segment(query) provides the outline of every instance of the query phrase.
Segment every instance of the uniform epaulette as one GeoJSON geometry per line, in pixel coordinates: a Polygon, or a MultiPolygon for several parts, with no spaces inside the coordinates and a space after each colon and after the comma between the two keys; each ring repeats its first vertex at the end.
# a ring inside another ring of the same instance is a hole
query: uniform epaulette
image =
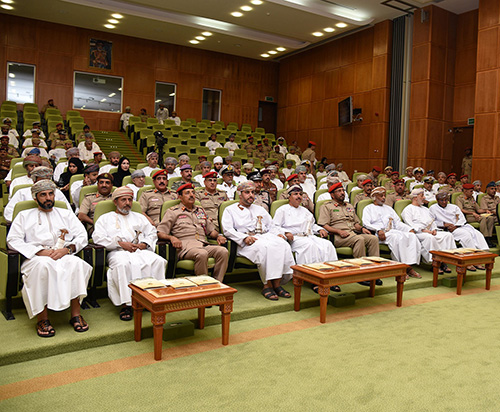
{"type": "Polygon", "coordinates": [[[94,193],[89,193],[84,196],[86,199],[86,197],[95,196],[97,195],[97,192],[92,192],[94,193]]]}

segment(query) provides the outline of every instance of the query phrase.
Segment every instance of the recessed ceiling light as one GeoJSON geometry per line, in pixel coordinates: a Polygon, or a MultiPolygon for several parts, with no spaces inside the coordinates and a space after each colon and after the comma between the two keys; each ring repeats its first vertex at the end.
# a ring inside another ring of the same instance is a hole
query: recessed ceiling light
{"type": "Polygon", "coordinates": [[[100,102],[104,102],[108,100],[105,98],[104,98],[100,100],[100,102]]]}
{"type": "Polygon", "coordinates": [[[347,27],[347,24],[342,22],[338,23],[335,25],[340,28],[344,28],[347,27]]]}
{"type": "Polygon", "coordinates": [[[239,12],[232,12],[231,15],[235,17],[239,17],[243,16],[243,13],[239,12]]]}
{"type": "Polygon", "coordinates": [[[319,37],[323,36],[323,33],[321,32],[315,32],[311,34],[314,36],[319,37]]]}
{"type": "Polygon", "coordinates": [[[260,5],[264,2],[260,0],[251,0],[250,3],[256,5],[260,5]]]}
{"type": "Polygon", "coordinates": [[[240,9],[244,11],[251,11],[252,9],[252,7],[248,6],[241,6],[240,9]]]}
{"type": "Polygon", "coordinates": [[[103,26],[109,29],[113,29],[117,26],[110,24],[106,24],[103,26]]]}
{"type": "Polygon", "coordinates": [[[268,54],[272,55],[277,54],[277,51],[273,50],[269,51],[268,50],[268,54]]]}
{"type": "Polygon", "coordinates": [[[275,49],[278,50],[276,51],[282,52],[286,50],[287,49],[283,47],[279,47],[275,49]]]}
{"type": "Polygon", "coordinates": [[[119,20],[113,19],[108,19],[108,22],[112,24],[118,24],[119,22],[119,20]]]}
{"type": "Polygon", "coordinates": [[[206,37],[201,36],[197,36],[194,38],[201,41],[206,39],[204,38],[206,37]]]}
{"type": "Polygon", "coordinates": [[[11,78],[15,78],[16,77],[14,73],[9,73],[9,77],[11,78]]]}
{"type": "Polygon", "coordinates": [[[171,93],[168,95],[172,97],[175,96],[175,91],[174,93],[171,93]]]}
{"type": "Polygon", "coordinates": [[[266,53],[264,53],[260,55],[262,56],[260,57],[268,58],[266,57],[270,57],[270,55],[266,53]]]}
{"type": "Polygon", "coordinates": [[[2,4],[0,7],[6,10],[13,10],[13,7],[7,4],[2,4]]]}
{"type": "Polygon", "coordinates": [[[194,44],[199,44],[199,41],[197,40],[190,40],[189,43],[194,44]]]}
{"type": "Polygon", "coordinates": [[[118,13],[114,13],[113,15],[112,13],[112,17],[116,19],[120,19],[123,18],[123,15],[122,15],[118,13]]]}
{"type": "Polygon", "coordinates": [[[116,93],[112,93],[107,96],[109,97],[113,97],[117,94],[116,93]]]}
{"type": "Polygon", "coordinates": [[[212,36],[212,33],[210,32],[204,31],[206,32],[202,32],[202,35],[206,37],[212,36]]]}
{"type": "Polygon", "coordinates": [[[13,80],[11,80],[10,83],[11,86],[16,86],[16,82],[13,80]]]}
{"type": "Polygon", "coordinates": [[[331,27],[326,27],[328,28],[324,28],[323,30],[328,33],[334,32],[335,30],[335,29],[331,27]]]}
{"type": "Polygon", "coordinates": [[[2,3],[11,4],[13,3],[13,0],[1,0],[2,3]]]}

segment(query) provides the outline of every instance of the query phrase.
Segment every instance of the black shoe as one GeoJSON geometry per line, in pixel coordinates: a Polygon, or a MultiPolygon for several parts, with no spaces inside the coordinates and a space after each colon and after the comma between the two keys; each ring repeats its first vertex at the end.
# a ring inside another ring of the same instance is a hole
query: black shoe
{"type": "Polygon", "coordinates": [[[491,237],[487,237],[489,238],[486,238],[487,244],[489,248],[494,248],[496,246],[494,242],[493,242],[491,237]]]}
{"type": "Polygon", "coordinates": [[[369,287],[370,285],[370,281],[362,281],[360,282],[357,283],[364,286],[368,286],[369,287]]]}
{"type": "Polygon", "coordinates": [[[378,286],[379,286],[383,285],[383,281],[380,279],[376,279],[375,285],[376,284],[378,286]]]}

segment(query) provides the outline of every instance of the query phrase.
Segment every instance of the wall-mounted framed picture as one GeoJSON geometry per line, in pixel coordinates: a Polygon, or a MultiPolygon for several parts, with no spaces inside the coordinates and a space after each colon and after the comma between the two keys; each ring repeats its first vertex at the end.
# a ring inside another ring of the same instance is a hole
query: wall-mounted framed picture
{"type": "Polygon", "coordinates": [[[112,66],[112,42],[90,38],[89,57],[89,67],[102,69],[111,70],[112,66]]]}

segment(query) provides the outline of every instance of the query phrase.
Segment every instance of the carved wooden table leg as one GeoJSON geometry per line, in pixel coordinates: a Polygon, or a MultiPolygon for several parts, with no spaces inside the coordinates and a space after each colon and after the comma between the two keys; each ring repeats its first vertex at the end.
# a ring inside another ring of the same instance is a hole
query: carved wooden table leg
{"type": "Polygon", "coordinates": [[[402,302],[403,294],[404,283],[406,279],[406,275],[396,276],[397,284],[397,306],[400,307],[402,306],[402,302]]]}
{"type": "Polygon", "coordinates": [[[162,356],[162,344],[163,330],[163,326],[165,322],[165,314],[159,314],[151,312],[151,320],[153,324],[154,344],[154,360],[161,360],[162,356]]]}
{"type": "Polygon", "coordinates": [[[489,263],[485,265],[486,269],[486,290],[490,290],[491,283],[491,279],[492,273],[493,263],[489,263]]]}
{"type": "Polygon", "coordinates": [[[438,278],[439,268],[441,264],[442,263],[436,260],[434,258],[432,263],[433,271],[433,287],[437,287],[438,282],[438,278]]]}
{"type": "Polygon", "coordinates": [[[303,284],[304,280],[294,277],[293,279],[294,289],[294,311],[298,311],[300,310],[300,306],[301,288],[303,284]]]}
{"type": "Polygon", "coordinates": [[[376,280],[371,280],[370,282],[370,286],[369,295],[370,297],[374,297],[375,295],[375,290],[376,280]]]}
{"type": "Polygon", "coordinates": [[[137,302],[132,295],[132,305],[134,312],[134,338],[136,342],[137,342],[141,340],[142,325],[142,313],[143,309],[142,305],[137,302]]]}
{"type": "Polygon", "coordinates": [[[326,320],[326,314],[328,299],[328,297],[330,293],[330,288],[329,286],[319,285],[318,288],[318,293],[320,296],[320,322],[325,324],[326,320]]]}
{"type": "Polygon", "coordinates": [[[230,314],[231,314],[233,306],[233,302],[227,302],[220,306],[222,326],[222,344],[224,345],[228,345],[229,337],[230,314]]]}
{"type": "Polygon", "coordinates": [[[204,329],[205,321],[205,307],[201,307],[199,308],[198,309],[198,325],[199,329],[204,329]]]}
{"type": "Polygon", "coordinates": [[[461,295],[462,289],[463,280],[464,280],[466,272],[466,267],[464,266],[458,266],[456,267],[457,275],[457,295],[461,295]]]}

